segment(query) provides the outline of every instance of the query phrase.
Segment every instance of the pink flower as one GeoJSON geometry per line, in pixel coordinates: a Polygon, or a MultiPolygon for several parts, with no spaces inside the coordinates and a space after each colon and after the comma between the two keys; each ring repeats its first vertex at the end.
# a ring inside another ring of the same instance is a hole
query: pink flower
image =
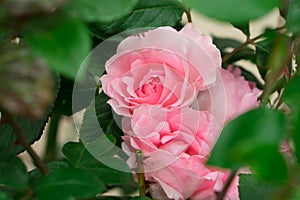
{"type": "MultiPolygon", "coordinates": [[[[197,155],[206,158],[210,152],[218,136],[219,130],[219,126],[214,122],[210,113],[203,111],[197,111],[187,107],[180,109],[175,109],[171,110],[157,106],[147,105],[142,105],[133,112],[132,118],[123,118],[122,127],[125,134],[122,138],[130,148],[133,156],[137,150],[142,150],[145,157],[149,157],[149,160],[153,161],[152,166],[157,166],[149,170],[153,171],[166,166],[174,161],[183,153],[190,155],[197,155]],[[164,157],[164,161],[160,160],[164,157]],[[154,162],[159,163],[154,165],[154,162]]],[[[129,163],[131,168],[135,168],[135,163],[129,163]]]]}
{"type": "Polygon", "coordinates": [[[219,69],[217,75],[217,79],[214,85],[207,90],[199,93],[198,98],[196,104],[197,109],[202,110],[209,111],[215,118],[218,123],[222,126],[230,120],[245,112],[258,106],[258,97],[261,91],[256,88],[254,83],[245,80],[243,76],[240,75],[242,71],[238,68],[229,67],[228,71],[224,69],[219,69]]]}
{"type": "Polygon", "coordinates": [[[162,107],[171,108],[189,106],[196,98],[199,91],[205,89],[216,81],[216,71],[221,65],[221,58],[218,49],[212,44],[212,40],[209,37],[205,36],[191,24],[188,24],[179,32],[170,27],[161,27],[135,36],[131,36],[122,41],[119,45],[116,54],[106,62],[106,72],[108,73],[101,78],[102,86],[105,93],[111,98],[108,102],[117,113],[124,116],[131,116],[133,111],[142,104],[158,105],[162,107]]]}
{"type": "MultiPolygon", "coordinates": [[[[205,161],[202,157],[197,155],[191,156],[184,154],[178,159],[174,162],[166,167],[159,170],[153,171],[146,174],[146,179],[151,182],[157,183],[156,188],[151,191],[152,196],[158,194],[158,191],[161,196],[157,199],[166,199],[183,200],[187,199],[196,200],[216,200],[216,192],[220,192],[223,188],[228,178],[230,172],[226,170],[209,167],[204,165],[205,161]],[[161,188],[164,193],[160,192],[161,188]]],[[[237,177],[230,187],[225,198],[229,200],[239,200],[237,186],[238,182],[237,177]]],[[[147,159],[145,161],[147,164],[147,159]]]]}

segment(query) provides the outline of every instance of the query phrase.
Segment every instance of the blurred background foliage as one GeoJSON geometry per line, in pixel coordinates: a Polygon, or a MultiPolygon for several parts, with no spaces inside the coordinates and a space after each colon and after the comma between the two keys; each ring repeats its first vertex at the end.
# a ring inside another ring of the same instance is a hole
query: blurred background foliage
{"type": "MultiPolygon", "coordinates": [[[[245,42],[229,38],[213,37],[213,41],[220,50],[222,55],[224,69],[229,65],[240,66],[246,79],[254,82],[263,91],[260,98],[262,106],[235,119],[226,126],[209,159],[208,164],[229,168],[234,172],[240,167],[249,166],[254,170],[253,174],[240,176],[240,199],[283,199],[296,200],[300,198],[300,79],[299,71],[300,55],[300,0],[222,0],[187,0],[183,1],[173,0],[116,0],[112,1],[100,0],[0,0],[0,108],[1,113],[0,130],[0,200],[19,199],[55,199],[59,200],[76,199],[150,199],[146,197],[134,197],[137,186],[131,174],[116,170],[105,165],[92,156],[81,141],[66,143],[62,150],[57,149],[57,132],[62,116],[70,116],[75,112],[88,108],[85,114],[81,132],[93,131],[89,116],[89,106],[94,105],[98,122],[111,141],[120,147],[122,131],[116,126],[110,106],[106,104],[107,96],[95,90],[95,101],[88,97],[77,107],[72,107],[72,97],[74,81],[78,81],[82,89],[80,94],[84,97],[86,93],[86,86],[97,83],[87,68],[80,69],[81,64],[91,50],[101,42],[118,33],[138,28],[171,26],[179,30],[183,25],[182,16],[191,22],[191,9],[214,19],[230,23],[245,35],[245,42]],[[284,22],[282,26],[266,30],[261,34],[254,37],[250,34],[249,23],[267,14],[274,9],[278,9],[284,22]],[[47,122],[49,126],[44,158],[39,157],[30,145],[40,138],[47,122]],[[24,163],[17,155],[27,150],[37,168],[30,171],[26,170],[24,163]],[[119,188],[120,198],[100,195],[114,188],[119,188]],[[239,65],[240,60],[250,61],[258,74],[239,65]],[[286,144],[285,153],[279,153],[280,146],[286,144]],[[57,156],[62,152],[64,156],[57,156]]],[[[113,162],[129,170],[123,159],[114,158],[113,162]]],[[[99,149],[114,154],[103,147],[99,149]]]]}

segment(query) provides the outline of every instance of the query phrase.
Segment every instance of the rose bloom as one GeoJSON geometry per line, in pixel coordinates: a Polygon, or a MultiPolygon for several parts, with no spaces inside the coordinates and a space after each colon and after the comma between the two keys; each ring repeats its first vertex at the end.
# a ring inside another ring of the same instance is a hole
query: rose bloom
{"type": "Polygon", "coordinates": [[[147,167],[147,171],[154,171],[166,167],[177,159],[183,153],[190,155],[196,155],[206,159],[218,136],[219,126],[214,122],[210,113],[203,111],[197,111],[187,107],[180,109],[170,110],[157,106],[145,105],[141,105],[138,109],[134,111],[132,118],[123,118],[122,123],[122,127],[125,134],[123,137],[124,143],[123,142],[123,150],[127,149],[131,161],[128,162],[131,168],[136,168],[135,155],[136,150],[142,150],[144,156],[149,158],[145,162],[147,167]]]}
{"type": "Polygon", "coordinates": [[[255,86],[255,83],[247,81],[245,79],[241,74],[240,68],[236,67],[229,66],[227,70],[223,69],[218,69],[216,81],[214,85],[207,90],[199,93],[198,97],[196,102],[194,102],[196,108],[200,110],[209,111],[215,118],[221,126],[222,126],[232,119],[245,112],[258,106],[258,99],[260,92],[255,86]]]}
{"type": "Polygon", "coordinates": [[[174,29],[170,27],[162,27],[137,35],[128,37],[120,43],[117,49],[117,53],[107,61],[105,66],[107,74],[101,77],[103,91],[111,98],[108,102],[117,114],[125,116],[131,116],[133,110],[142,104],[158,105],[162,107],[171,108],[189,106],[196,98],[199,91],[205,89],[216,81],[216,71],[221,65],[220,51],[213,45],[211,39],[203,34],[191,24],[187,24],[182,30],[178,32],[174,29]]]}
{"type": "MultiPolygon", "coordinates": [[[[212,40],[203,34],[191,24],[187,24],[182,30],[178,32],[170,27],[161,27],[135,36],[131,36],[122,41],[118,47],[117,52],[112,58],[108,60],[105,67],[107,72],[101,79],[103,90],[110,98],[109,103],[118,115],[126,116],[122,119],[122,128],[124,132],[122,148],[129,156],[128,163],[133,172],[137,166],[135,154],[137,150],[142,151],[144,156],[145,179],[151,183],[149,189],[153,198],[160,199],[173,199],[177,200],[192,199],[199,200],[203,199],[216,200],[216,192],[221,191],[229,175],[229,170],[207,167],[205,163],[213,146],[217,140],[222,128],[229,120],[258,105],[257,99],[260,91],[241,76],[238,68],[221,69],[221,55],[217,48],[212,44],[212,40]]],[[[226,194],[226,199],[231,200],[239,199],[238,194],[238,177],[236,177],[226,194]]]]}

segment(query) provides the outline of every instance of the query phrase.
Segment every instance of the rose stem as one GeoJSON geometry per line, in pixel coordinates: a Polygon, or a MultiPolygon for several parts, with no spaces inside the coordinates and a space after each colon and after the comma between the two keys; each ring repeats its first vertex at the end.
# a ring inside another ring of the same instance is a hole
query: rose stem
{"type": "Polygon", "coordinates": [[[222,190],[223,191],[218,192],[217,195],[217,200],[223,200],[226,194],[226,193],[230,186],[232,182],[236,175],[236,170],[235,172],[231,172],[230,175],[227,180],[222,190]]]}
{"type": "Polygon", "coordinates": [[[145,182],[144,170],[143,163],[143,155],[142,151],[138,150],[136,153],[137,165],[137,170],[138,182],[139,196],[144,196],[146,195],[145,182]]]}
{"type": "Polygon", "coordinates": [[[47,168],[35,151],[32,148],[30,143],[27,139],[22,130],[20,126],[9,112],[3,111],[4,116],[7,118],[8,123],[12,126],[13,130],[17,137],[18,141],[23,148],[27,151],[33,160],[37,168],[39,168],[43,175],[47,175],[49,172],[47,168]]]}

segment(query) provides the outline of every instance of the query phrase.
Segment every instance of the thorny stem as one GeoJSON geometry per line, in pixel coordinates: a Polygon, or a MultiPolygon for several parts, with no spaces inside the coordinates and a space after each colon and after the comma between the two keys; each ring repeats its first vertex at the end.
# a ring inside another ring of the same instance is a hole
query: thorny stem
{"type": "Polygon", "coordinates": [[[223,191],[218,192],[217,195],[217,200],[223,200],[227,192],[227,191],[229,188],[237,173],[236,171],[232,172],[231,171],[230,175],[227,180],[222,190],[223,191]]]}
{"type": "Polygon", "coordinates": [[[35,151],[32,148],[23,131],[20,126],[16,121],[12,115],[8,112],[4,111],[2,111],[4,115],[7,119],[8,123],[11,125],[13,130],[16,135],[19,142],[21,146],[25,147],[24,148],[29,154],[33,160],[37,168],[39,168],[43,175],[47,175],[49,172],[47,168],[35,151]]]}
{"type": "Polygon", "coordinates": [[[140,196],[144,196],[146,195],[145,180],[144,172],[143,161],[143,155],[142,150],[141,152],[140,150],[136,152],[137,168],[138,183],[139,195],[140,196]]]}

